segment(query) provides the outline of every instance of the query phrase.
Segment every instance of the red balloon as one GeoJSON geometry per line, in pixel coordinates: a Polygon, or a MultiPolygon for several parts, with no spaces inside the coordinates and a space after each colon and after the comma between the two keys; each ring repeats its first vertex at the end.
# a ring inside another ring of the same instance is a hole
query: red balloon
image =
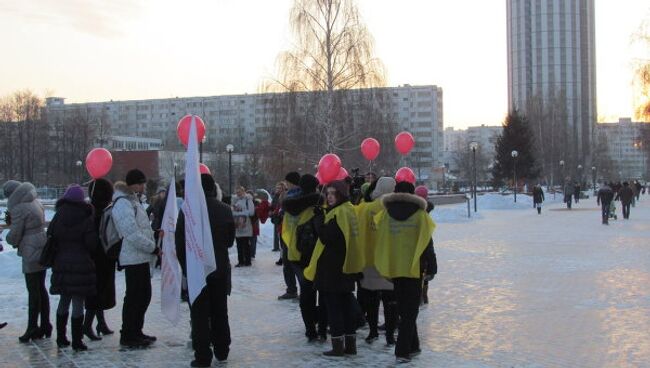
{"type": "Polygon", "coordinates": [[[192,115],[188,114],[179,120],[177,127],[177,133],[180,140],[183,145],[187,147],[189,139],[190,129],[192,118],[194,116],[196,123],[196,130],[198,142],[202,141],[205,135],[205,125],[203,121],[200,117],[196,115],[192,115]]]}
{"type": "Polygon", "coordinates": [[[400,154],[405,155],[409,153],[415,145],[415,141],[411,133],[407,132],[400,132],[395,138],[395,146],[397,150],[400,154]]]}
{"type": "Polygon", "coordinates": [[[210,170],[207,165],[206,165],[202,163],[199,165],[200,173],[203,174],[211,174],[210,170]]]}
{"type": "Polygon", "coordinates": [[[410,168],[406,167],[402,167],[396,172],[395,179],[397,183],[402,182],[408,182],[415,185],[416,179],[414,172],[410,168]]]}
{"type": "Polygon", "coordinates": [[[341,167],[337,176],[335,179],[336,180],[343,180],[349,176],[348,172],[345,168],[341,167]]]}
{"type": "Polygon", "coordinates": [[[86,158],[85,162],[86,168],[89,174],[93,179],[97,179],[102,177],[106,175],[111,170],[113,161],[111,153],[107,150],[103,148],[95,148],[89,152],[86,158]]]}
{"type": "Polygon", "coordinates": [[[323,181],[328,183],[333,180],[335,180],[338,175],[341,168],[341,161],[339,157],[335,154],[325,154],[320,160],[318,166],[318,170],[323,181]]]}
{"type": "Polygon", "coordinates": [[[361,151],[363,155],[367,160],[371,161],[376,159],[379,154],[380,150],[380,144],[376,139],[372,138],[367,138],[362,141],[361,146],[361,151]]]}
{"type": "Polygon", "coordinates": [[[321,185],[325,185],[329,183],[324,182],[321,177],[320,172],[317,172],[315,175],[315,177],[319,180],[319,184],[321,185]]]}

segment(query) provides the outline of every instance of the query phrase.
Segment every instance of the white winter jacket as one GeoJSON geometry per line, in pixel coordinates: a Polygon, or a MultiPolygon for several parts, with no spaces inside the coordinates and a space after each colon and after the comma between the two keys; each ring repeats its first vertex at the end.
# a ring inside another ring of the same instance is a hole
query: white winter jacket
{"type": "Polygon", "coordinates": [[[253,229],[251,219],[250,217],[255,214],[255,206],[251,196],[247,194],[242,197],[234,196],[232,204],[233,211],[233,216],[235,220],[236,230],[236,238],[245,237],[253,237],[253,229]]]}
{"type": "Polygon", "coordinates": [[[132,191],[122,182],[115,183],[115,192],[113,196],[114,201],[120,197],[126,197],[115,202],[112,212],[112,218],[119,233],[123,238],[122,246],[119,258],[119,262],[120,266],[136,265],[151,262],[156,256],[152,254],[155,249],[155,243],[151,226],[147,215],[136,194],[132,191]]]}

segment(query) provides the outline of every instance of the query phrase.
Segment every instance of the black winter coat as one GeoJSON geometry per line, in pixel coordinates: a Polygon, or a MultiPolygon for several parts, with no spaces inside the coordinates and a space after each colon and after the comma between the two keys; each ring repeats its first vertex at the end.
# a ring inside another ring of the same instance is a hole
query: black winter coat
{"type": "MultiPolygon", "coordinates": [[[[346,249],[345,237],[335,219],[323,224],[324,217],[321,215],[316,217],[316,228],[320,241],[324,244],[324,249],[318,260],[314,282],[316,289],[322,292],[338,293],[354,291],[355,285],[355,278],[351,275],[343,273],[343,266],[345,261],[347,248],[346,249]]],[[[337,207],[335,206],[327,210],[330,211],[337,207]]]]}
{"type": "Polygon", "coordinates": [[[631,204],[634,199],[635,195],[634,191],[633,190],[630,186],[623,186],[618,193],[615,199],[616,200],[620,200],[622,204],[631,204]]]}
{"type": "MultiPolygon", "coordinates": [[[[297,247],[301,254],[301,258],[298,264],[304,268],[308,266],[318,237],[316,230],[317,225],[315,225],[316,217],[312,217],[311,220],[297,227],[296,231],[297,235],[297,247]]],[[[301,194],[300,196],[286,199],[283,202],[282,206],[287,214],[294,216],[300,215],[303,211],[314,207],[321,204],[321,198],[320,193],[313,193],[301,194]]]]}
{"type": "Polygon", "coordinates": [[[542,203],[544,200],[544,195],[543,190],[539,187],[535,186],[537,187],[534,187],[532,192],[533,196],[533,200],[535,204],[540,203],[542,203]]]}
{"type": "Polygon", "coordinates": [[[52,235],[57,247],[52,268],[51,284],[50,293],[54,295],[64,295],[87,296],[96,294],[96,285],[95,264],[91,257],[91,253],[97,248],[97,236],[94,226],[92,206],[88,204],[63,200],[59,200],[56,206],[57,210],[48,230],[48,234],[52,235]]]}
{"type": "MultiPolygon", "coordinates": [[[[217,269],[207,277],[216,280],[222,280],[230,284],[230,263],[228,253],[228,249],[232,246],[235,239],[235,225],[231,208],[227,205],[220,201],[214,195],[206,196],[207,210],[211,229],[213,245],[217,269]]],[[[185,223],[184,214],[182,211],[179,215],[176,228],[175,237],[177,256],[182,268],[184,276],[187,274],[186,263],[185,232],[185,223]]]]}
{"type": "MultiPolygon", "coordinates": [[[[113,308],[116,304],[115,280],[116,260],[112,260],[107,257],[98,237],[97,240],[97,246],[91,255],[96,267],[96,285],[97,291],[96,295],[90,296],[86,298],[85,305],[86,309],[93,310],[107,310],[113,308]]],[[[96,206],[94,210],[94,229],[98,235],[103,211],[108,206],[108,203],[96,206]]]]}

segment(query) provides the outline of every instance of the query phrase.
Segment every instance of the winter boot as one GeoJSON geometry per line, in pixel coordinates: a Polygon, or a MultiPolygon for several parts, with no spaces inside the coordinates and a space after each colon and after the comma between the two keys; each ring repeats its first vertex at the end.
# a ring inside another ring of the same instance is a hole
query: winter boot
{"type": "Polygon", "coordinates": [[[72,317],[71,320],[72,347],[75,351],[84,351],[88,349],[86,345],[84,344],[82,339],[83,337],[83,324],[84,316],[78,317],[72,317]]]}
{"type": "Polygon", "coordinates": [[[538,207],[537,210],[538,214],[541,214],[541,207],[538,207]]]}
{"type": "Polygon", "coordinates": [[[24,334],[19,337],[19,341],[23,343],[29,342],[30,340],[34,340],[38,339],[42,337],[42,332],[38,325],[38,320],[39,310],[32,302],[28,306],[28,325],[26,330],[24,334]]]}
{"type": "Polygon", "coordinates": [[[56,341],[58,348],[62,348],[70,346],[70,342],[66,336],[66,331],[68,316],[68,314],[62,315],[56,314],[56,324],[57,336],[56,341]]]}
{"type": "Polygon", "coordinates": [[[96,327],[97,335],[109,335],[114,333],[114,331],[110,330],[106,323],[103,310],[97,310],[96,313],[96,317],[98,322],[96,327]]]}
{"type": "Polygon", "coordinates": [[[323,355],[328,356],[341,357],[345,355],[344,348],[344,338],[343,336],[339,336],[337,337],[331,337],[332,346],[332,350],[324,352],[323,351],[323,355]]]}
{"type": "Polygon", "coordinates": [[[356,340],[356,334],[352,334],[350,335],[345,335],[345,346],[344,353],[347,355],[356,355],[357,353],[356,340]]]}
{"type": "Polygon", "coordinates": [[[87,336],[91,341],[97,341],[103,339],[95,334],[92,328],[92,324],[94,319],[95,314],[95,310],[86,310],[85,317],[83,324],[83,334],[87,336]]]}

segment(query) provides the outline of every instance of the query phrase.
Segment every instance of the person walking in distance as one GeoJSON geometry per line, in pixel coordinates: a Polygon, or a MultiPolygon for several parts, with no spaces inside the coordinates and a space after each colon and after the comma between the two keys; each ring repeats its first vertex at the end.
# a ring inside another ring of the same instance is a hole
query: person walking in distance
{"type": "Polygon", "coordinates": [[[629,219],[631,206],[634,201],[635,197],[634,191],[627,181],[623,182],[623,186],[617,194],[616,193],[615,201],[620,200],[624,219],[629,219]]]}
{"type": "Polygon", "coordinates": [[[534,186],[532,193],[533,195],[533,204],[534,206],[537,210],[538,214],[541,214],[541,208],[542,204],[545,199],[543,190],[540,184],[539,183],[534,186]]]}
{"type": "Polygon", "coordinates": [[[564,197],[563,199],[566,204],[568,209],[571,209],[575,187],[571,182],[569,179],[567,179],[563,188],[564,193],[564,197]]]}
{"type": "Polygon", "coordinates": [[[598,192],[597,197],[597,204],[601,206],[602,224],[608,224],[609,215],[610,209],[610,205],[614,197],[614,193],[611,187],[607,183],[603,183],[598,192]]]}
{"type": "Polygon", "coordinates": [[[150,263],[155,260],[159,250],[156,246],[147,214],[141,203],[140,197],[145,190],[146,178],[145,174],[137,169],[131,169],[126,176],[126,182],[117,182],[114,187],[112,218],[118,232],[123,237],[118,263],[125,272],[126,291],[123,304],[122,315],[122,324],[120,344],[130,348],[147,346],[156,341],[156,337],[143,334],[145,315],[151,300],[151,284],[150,263]]]}

